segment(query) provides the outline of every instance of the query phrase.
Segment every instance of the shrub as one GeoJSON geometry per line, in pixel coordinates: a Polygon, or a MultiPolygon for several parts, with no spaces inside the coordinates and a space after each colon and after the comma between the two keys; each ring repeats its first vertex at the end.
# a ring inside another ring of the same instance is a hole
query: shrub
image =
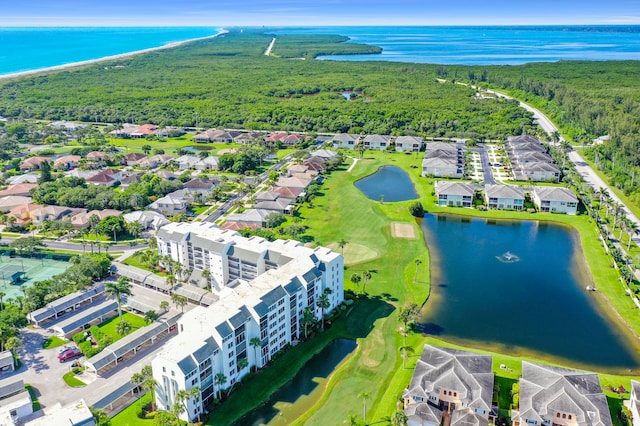
{"type": "Polygon", "coordinates": [[[418,201],[413,203],[409,206],[409,211],[412,216],[421,218],[424,217],[425,211],[421,202],[418,201]]]}

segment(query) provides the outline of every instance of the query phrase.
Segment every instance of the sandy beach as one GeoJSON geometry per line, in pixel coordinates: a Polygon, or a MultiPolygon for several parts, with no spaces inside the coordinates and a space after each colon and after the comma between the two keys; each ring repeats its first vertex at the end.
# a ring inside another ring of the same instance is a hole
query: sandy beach
{"type": "Polygon", "coordinates": [[[150,48],[109,56],[61,65],[32,70],[0,75],[0,81],[10,79],[27,76],[41,74],[49,72],[62,70],[99,63],[101,62],[128,58],[136,55],[177,47],[185,44],[203,40],[212,39],[220,35],[228,33],[228,30],[222,29],[214,35],[203,37],[190,39],[166,44],[162,46],[150,48]]]}

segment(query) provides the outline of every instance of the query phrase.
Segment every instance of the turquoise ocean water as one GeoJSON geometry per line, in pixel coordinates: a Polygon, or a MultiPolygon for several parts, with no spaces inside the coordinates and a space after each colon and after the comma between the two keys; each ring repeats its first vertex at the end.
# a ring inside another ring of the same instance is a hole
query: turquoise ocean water
{"type": "Polygon", "coordinates": [[[163,46],[169,43],[213,35],[217,33],[219,28],[207,27],[48,27],[0,27],[0,75],[23,71],[34,70],[88,60],[150,48],[163,46]]]}
{"type": "MultiPolygon", "coordinates": [[[[327,56],[322,59],[349,60],[373,60],[449,64],[519,64],[531,62],[569,60],[607,60],[640,59],[640,26],[595,26],[463,27],[329,27],[285,28],[277,29],[274,33],[339,34],[349,36],[352,42],[376,45],[384,48],[381,55],[361,55],[327,56]]],[[[217,27],[112,27],[8,28],[0,28],[0,75],[23,71],[34,70],[161,46],[173,42],[213,35],[219,31],[217,27]]]]}
{"type": "Polygon", "coordinates": [[[640,59],[640,26],[513,26],[469,27],[336,27],[279,29],[279,33],[324,34],[339,34],[349,36],[352,42],[376,45],[383,48],[382,54],[370,55],[326,56],[321,59],[344,60],[379,60],[405,62],[447,64],[521,64],[531,62],[544,62],[566,60],[611,60],[640,59]]]}

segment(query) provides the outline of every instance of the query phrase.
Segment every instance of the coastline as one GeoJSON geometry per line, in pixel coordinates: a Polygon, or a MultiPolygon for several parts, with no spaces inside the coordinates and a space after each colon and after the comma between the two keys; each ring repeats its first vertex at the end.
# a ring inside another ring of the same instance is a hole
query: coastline
{"type": "Polygon", "coordinates": [[[0,81],[28,76],[32,76],[50,72],[65,70],[88,65],[91,65],[107,61],[130,58],[134,56],[151,52],[173,48],[190,43],[203,40],[212,39],[229,32],[227,29],[222,28],[215,34],[208,36],[195,38],[179,41],[169,43],[161,46],[143,49],[135,51],[112,55],[99,58],[42,68],[35,70],[23,71],[0,75],[0,81]]]}

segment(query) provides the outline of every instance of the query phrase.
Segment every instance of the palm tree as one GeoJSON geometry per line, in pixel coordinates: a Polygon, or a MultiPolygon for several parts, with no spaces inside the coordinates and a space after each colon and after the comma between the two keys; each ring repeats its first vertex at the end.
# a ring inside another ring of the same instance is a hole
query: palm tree
{"type": "Polygon", "coordinates": [[[371,279],[371,272],[367,270],[366,270],[362,272],[363,282],[363,286],[362,288],[364,293],[366,294],[366,286],[367,280],[371,279]]]}
{"type": "Polygon", "coordinates": [[[184,313],[184,308],[187,304],[187,298],[184,296],[174,293],[171,297],[172,301],[173,301],[177,308],[181,308],[182,313],[184,313]]]}
{"type": "Polygon", "coordinates": [[[303,327],[305,338],[306,340],[308,337],[308,327],[312,325],[315,321],[312,310],[308,305],[307,307],[305,307],[303,311],[303,315],[301,319],[301,326],[303,327]]]}
{"type": "Polygon", "coordinates": [[[340,239],[338,242],[338,245],[341,249],[341,253],[343,257],[344,255],[344,248],[348,243],[348,241],[344,239],[340,239]]]}
{"type": "Polygon", "coordinates": [[[359,274],[355,273],[354,273],[350,276],[350,280],[354,285],[358,286],[362,278],[359,274]]]}
{"type": "Polygon", "coordinates": [[[261,341],[259,337],[254,337],[249,340],[249,345],[253,348],[254,352],[255,371],[259,370],[258,369],[258,363],[259,365],[257,351],[258,347],[261,347],[261,341]]]}
{"type": "Polygon", "coordinates": [[[22,346],[22,342],[18,337],[14,336],[8,338],[4,346],[5,346],[5,350],[8,350],[15,354],[15,352],[18,348],[22,346]]]}
{"type": "Polygon", "coordinates": [[[124,295],[129,296],[133,293],[131,291],[132,285],[126,277],[120,276],[116,282],[110,282],[105,285],[105,293],[108,295],[116,298],[118,306],[118,312],[121,323],[122,321],[122,309],[121,311],[122,297],[124,295]]]}
{"type": "Polygon", "coordinates": [[[408,420],[407,416],[403,410],[399,410],[395,411],[390,420],[391,424],[394,426],[407,426],[408,422],[408,420]]]}
{"type": "Polygon", "coordinates": [[[627,230],[629,237],[627,249],[627,252],[631,251],[630,250],[630,246],[634,235],[638,234],[639,230],[637,223],[629,219],[627,221],[627,230]]]}
{"type": "Polygon", "coordinates": [[[325,329],[324,324],[325,309],[328,309],[331,305],[329,298],[329,294],[333,291],[332,290],[328,288],[324,290],[324,291],[317,300],[316,305],[321,308],[322,314],[321,321],[322,319],[322,327],[323,331],[325,329]]]}
{"type": "MultiPolygon", "coordinates": [[[[143,388],[148,390],[151,394],[150,402],[152,409],[155,405],[155,389],[158,383],[153,377],[152,375],[147,377],[146,378],[142,384],[143,388]]],[[[149,367],[150,369],[150,366],[146,366],[149,367]]],[[[144,367],[143,370],[144,372],[144,367]]]]}
{"type": "Polygon", "coordinates": [[[413,282],[416,283],[417,281],[418,273],[419,271],[419,267],[422,262],[421,259],[417,258],[414,260],[415,266],[415,272],[413,282]]]}
{"type": "Polygon", "coordinates": [[[248,367],[249,363],[247,358],[245,357],[241,358],[237,361],[237,365],[236,384],[241,372],[241,371],[248,367]]]}
{"type": "Polygon", "coordinates": [[[116,331],[118,335],[123,336],[127,335],[132,329],[132,326],[129,322],[125,320],[121,320],[116,326],[116,331]]]}
{"type": "Polygon", "coordinates": [[[218,392],[218,399],[220,400],[222,396],[222,387],[226,384],[227,380],[227,376],[223,373],[217,373],[214,378],[214,382],[217,388],[218,392]]]}
{"type": "Polygon", "coordinates": [[[344,421],[349,425],[347,426],[356,426],[358,425],[357,420],[357,416],[354,414],[350,414],[346,417],[348,418],[344,421]]]}
{"type": "Polygon", "coordinates": [[[166,312],[169,308],[169,302],[165,300],[163,301],[161,301],[160,306],[159,304],[160,309],[166,312]]]}
{"type": "Polygon", "coordinates": [[[363,410],[364,416],[363,414],[364,424],[366,426],[367,424],[366,420],[367,408],[367,401],[370,397],[370,393],[366,391],[363,391],[358,394],[358,398],[362,399],[364,408],[363,410]]]}
{"type": "Polygon", "coordinates": [[[401,355],[403,359],[403,369],[406,369],[406,357],[407,359],[409,353],[413,353],[415,351],[413,347],[404,345],[406,346],[404,346],[400,347],[401,355]]]}
{"type": "Polygon", "coordinates": [[[180,417],[180,415],[186,411],[186,407],[185,402],[191,396],[188,390],[181,389],[176,392],[175,396],[174,403],[171,408],[172,413],[178,420],[180,417]]]}
{"type": "Polygon", "coordinates": [[[144,319],[147,324],[151,324],[153,322],[158,319],[159,316],[157,312],[153,310],[148,310],[150,311],[145,312],[144,319]]]}
{"type": "MultiPolygon", "coordinates": [[[[142,372],[135,372],[131,377],[130,382],[137,387],[142,387],[143,384],[146,378],[145,377],[142,372]]],[[[138,395],[138,399],[140,400],[143,394],[139,392],[138,395]]]]}
{"type": "Polygon", "coordinates": [[[205,286],[208,288],[213,292],[213,286],[210,282],[211,273],[210,269],[204,269],[201,274],[202,278],[205,280],[207,285],[205,286]]]}

